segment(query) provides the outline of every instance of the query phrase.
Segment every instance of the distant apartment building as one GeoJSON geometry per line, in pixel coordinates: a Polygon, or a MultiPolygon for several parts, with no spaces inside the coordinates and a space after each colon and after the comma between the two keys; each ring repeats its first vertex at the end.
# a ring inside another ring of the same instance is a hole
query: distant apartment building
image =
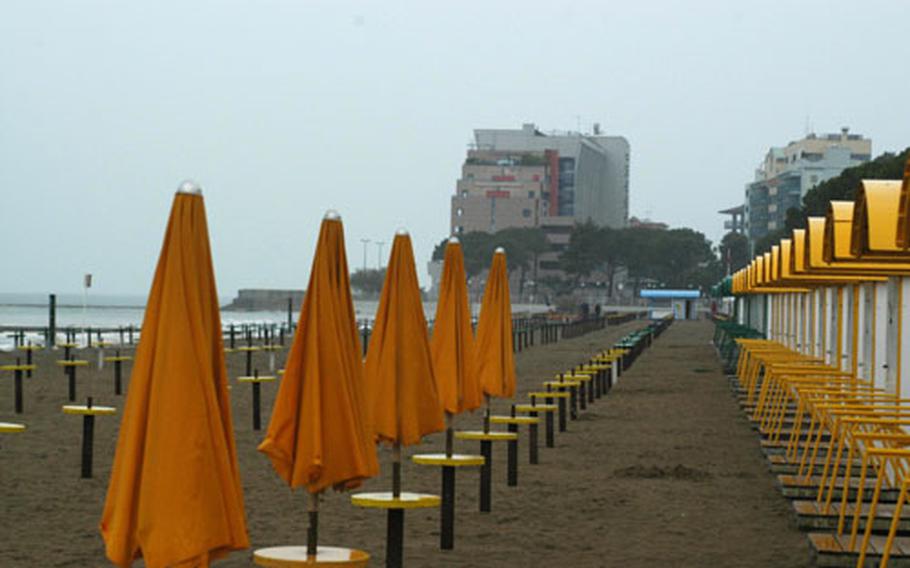
{"type": "Polygon", "coordinates": [[[475,141],[466,158],[451,203],[451,232],[455,235],[473,231],[495,232],[509,227],[541,227],[547,235],[554,251],[541,256],[538,266],[544,273],[558,272],[558,255],[567,245],[572,228],[576,223],[591,222],[598,226],[625,227],[628,221],[629,165],[629,144],[624,137],[601,135],[599,126],[595,125],[593,134],[571,133],[543,133],[532,124],[525,124],[519,129],[479,129],[474,131],[475,141]]]}
{"type": "Polygon", "coordinates": [[[800,207],[803,198],[808,191],[820,183],[837,176],[845,169],[871,160],[871,140],[858,134],[850,134],[846,127],[838,134],[811,134],[784,147],[771,147],[755,174],[755,180],[746,185],[744,212],[744,229],[751,246],[764,236],[785,226],[787,209],[800,207]]]}

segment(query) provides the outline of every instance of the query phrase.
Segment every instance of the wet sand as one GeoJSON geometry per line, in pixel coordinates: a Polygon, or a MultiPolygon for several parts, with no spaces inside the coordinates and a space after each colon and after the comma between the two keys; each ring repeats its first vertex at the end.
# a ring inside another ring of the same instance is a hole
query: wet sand
{"type": "MultiPolygon", "coordinates": [[[[760,455],[758,440],[736,407],[710,342],[712,327],[708,322],[677,322],[642,356],[609,395],[595,403],[556,438],[556,448],[545,449],[541,432],[540,465],[528,466],[525,432],[521,436],[519,487],[506,486],[506,447],[494,447],[493,512],[478,513],[478,470],[458,472],[455,551],[438,550],[439,510],[410,511],[406,514],[405,563],[409,566],[715,566],[772,567],[807,566],[808,548],[760,455]]],[[[42,566],[106,566],[102,542],[97,531],[120,417],[100,417],[96,425],[95,479],[79,479],[81,418],[60,414],[60,406],[66,403],[66,379],[53,362],[61,354],[41,352],[36,377],[26,380],[25,415],[13,414],[12,378],[0,375],[0,421],[25,422],[30,429],[23,435],[0,435],[0,566],[7,568],[42,566]]],[[[251,430],[249,386],[233,384],[232,396],[235,428],[252,547],[305,543],[305,493],[290,491],[275,475],[265,457],[255,451],[263,433],[251,430]]],[[[519,400],[557,372],[581,362],[644,322],[632,322],[548,346],[537,346],[518,355],[519,400]]],[[[383,511],[356,509],[345,494],[330,494],[324,499],[320,519],[321,543],[362,548],[373,554],[372,567],[384,564],[385,518],[383,511]]],[[[440,476],[438,469],[404,464],[404,490],[439,493],[440,476]]],[[[93,375],[96,404],[123,405],[113,394],[111,365],[93,375]]],[[[389,452],[382,450],[383,475],[365,484],[362,490],[389,490],[389,452]]],[[[252,550],[236,553],[216,565],[228,567],[251,566],[252,550]]],[[[442,435],[433,435],[404,454],[442,450],[442,435]]],[[[263,386],[263,420],[266,425],[277,384],[263,386]]],[[[244,374],[244,354],[228,354],[230,377],[244,374]]],[[[479,413],[457,418],[457,427],[477,428],[481,418],[479,413]]],[[[267,372],[267,354],[255,354],[254,366],[267,372]]],[[[80,402],[85,395],[89,374],[80,369],[80,402]]],[[[457,442],[459,451],[477,453],[477,444],[457,442]]],[[[494,412],[506,413],[508,402],[494,401],[494,412]]],[[[12,354],[0,354],[0,364],[11,363],[12,354]]]]}

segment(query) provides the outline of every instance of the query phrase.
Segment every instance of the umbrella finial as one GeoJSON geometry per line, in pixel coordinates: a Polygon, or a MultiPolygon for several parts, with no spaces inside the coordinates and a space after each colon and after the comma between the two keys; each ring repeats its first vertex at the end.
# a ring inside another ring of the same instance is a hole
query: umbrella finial
{"type": "Polygon", "coordinates": [[[409,236],[409,233],[407,229],[403,227],[399,227],[396,231],[396,236],[409,236]]]}
{"type": "Polygon", "coordinates": [[[494,254],[505,254],[506,251],[505,251],[504,247],[500,246],[495,249],[494,254]]]}
{"type": "Polygon", "coordinates": [[[453,236],[448,239],[448,243],[451,244],[460,244],[460,241],[457,236],[453,236]]]}
{"type": "Polygon", "coordinates": [[[341,217],[338,211],[334,209],[330,209],[326,211],[324,216],[324,220],[336,220],[340,221],[341,217]]]}
{"type": "Polygon", "coordinates": [[[177,189],[177,193],[179,194],[202,195],[202,189],[200,185],[196,182],[192,180],[187,179],[182,182],[177,189]]]}

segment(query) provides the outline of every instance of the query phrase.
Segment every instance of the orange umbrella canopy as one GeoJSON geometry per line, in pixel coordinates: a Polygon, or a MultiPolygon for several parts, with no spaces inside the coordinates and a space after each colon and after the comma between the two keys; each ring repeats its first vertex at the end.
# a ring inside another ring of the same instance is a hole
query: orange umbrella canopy
{"type": "Polygon", "coordinates": [[[419,443],[423,436],[444,429],[443,413],[435,383],[426,322],[423,311],[410,237],[400,230],[394,239],[379,305],[364,367],[373,432],[377,440],[408,446],[419,443]]]}
{"type": "Polygon", "coordinates": [[[499,247],[495,253],[484,292],[476,335],[476,344],[478,363],[478,373],[484,394],[495,397],[510,398],[514,395],[516,382],[512,344],[512,328],[510,295],[505,251],[499,247]]]}
{"type": "Polygon", "coordinates": [[[230,410],[219,307],[209,245],[204,202],[197,185],[185,182],[175,197],[145,313],[141,338],[136,355],[100,527],[109,559],[118,566],[128,566],[141,555],[147,567],[202,566],[230,551],[249,547],[230,410]]]}
{"type": "Polygon", "coordinates": [[[462,248],[457,238],[453,237],[446,245],[438,301],[430,346],[437,390],[444,409],[447,413],[454,414],[478,408],[482,403],[482,393],[477,373],[475,351],[462,248]]]}
{"type": "Polygon", "coordinates": [[[293,488],[305,486],[311,494],[331,487],[342,489],[357,487],[362,480],[378,474],[378,463],[366,420],[360,347],[354,316],[341,220],[337,214],[330,211],[323,221],[300,318],[285,368],[285,373],[276,397],[268,431],[258,450],[267,455],[278,475],[293,488]]]}

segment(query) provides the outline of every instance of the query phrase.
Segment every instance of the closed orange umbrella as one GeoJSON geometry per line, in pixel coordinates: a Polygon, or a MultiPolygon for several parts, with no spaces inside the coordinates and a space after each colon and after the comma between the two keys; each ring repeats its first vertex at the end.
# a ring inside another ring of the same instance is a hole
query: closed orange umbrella
{"type": "MultiPolygon", "coordinates": [[[[355,323],[341,219],[335,211],[329,211],[323,220],[298,325],[285,367],[285,373],[276,397],[268,431],[258,450],[267,455],[279,476],[293,488],[305,487],[310,495],[306,558],[317,561],[318,494],[327,488],[346,489],[357,487],[365,479],[376,475],[379,470],[374,446],[366,418],[360,345],[355,323]]],[[[268,557],[270,548],[255,554],[268,557]]]]}
{"type": "Polygon", "coordinates": [[[293,488],[304,487],[312,494],[330,487],[351,488],[358,486],[362,480],[378,474],[378,464],[371,434],[365,420],[365,405],[360,347],[354,316],[341,220],[335,212],[329,212],[323,221],[299,322],[287,360],[284,377],[276,397],[268,431],[258,449],[269,457],[278,475],[293,488]]]}
{"type": "Polygon", "coordinates": [[[476,335],[476,344],[479,378],[484,394],[491,397],[510,398],[514,396],[516,381],[512,343],[512,318],[508,276],[505,251],[501,247],[496,249],[484,292],[476,335]]]}
{"type": "Polygon", "coordinates": [[[249,546],[232,426],[218,302],[201,191],[192,182],[184,182],[175,198],[147,305],[100,527],[109,559],[118,566],[129,566],[140,555],[148,567],[184,567],[207,566],[211,560],[249,546]]]}
{"type": "Polygon", "coordinates": [[[463,255],[458,237],[452,237],[446,246],[431,344],[431,350],[437,388],[446,416],[446,455],[451,456],[453,451],[453,433],[451,417],[467,410],[473,410],[481,406],[483,397],[477,373],[476,358],[463,255]]]}
{"type": "Polygon", "coordinates": [[[480,407],[482,403],[482,392],[477,376],[475,351],[462,248],[458,240],[453,236],[446,245],[443,268],[432,338],[430,343],[437,388],[444,410],[453,415],[480,407]]]}
{"type": "Polygon", "coordinates": [[[406,232],[400,231],[394,239],[379,305],[364,367],[364,371],[373,432],[377,440],[406,446],[418,443],[425,435],[442,430],[444,426],[442,409],[435,383],[427,330],[410,238],[406,232]]]}
{"type": "Polygon", "coordinates": [[[404,509],[416,507],[439,507],[440,500],[436,495],[404,494],[401,490],[401,447],[419,443],[424,436],[444,429],[443,413],[434,378],[426,321],[424,315],[410,238],[405,230],[399,230],[393,242],[377,313],[364,367],[364,372],[373,433],[377,441],[384,441],[393,444],[392,492],[388,493],[354,495],[353,500],[357,505],[387,509],[386,567],[400,567],[403,562],[403,537],[404,509]]]}

